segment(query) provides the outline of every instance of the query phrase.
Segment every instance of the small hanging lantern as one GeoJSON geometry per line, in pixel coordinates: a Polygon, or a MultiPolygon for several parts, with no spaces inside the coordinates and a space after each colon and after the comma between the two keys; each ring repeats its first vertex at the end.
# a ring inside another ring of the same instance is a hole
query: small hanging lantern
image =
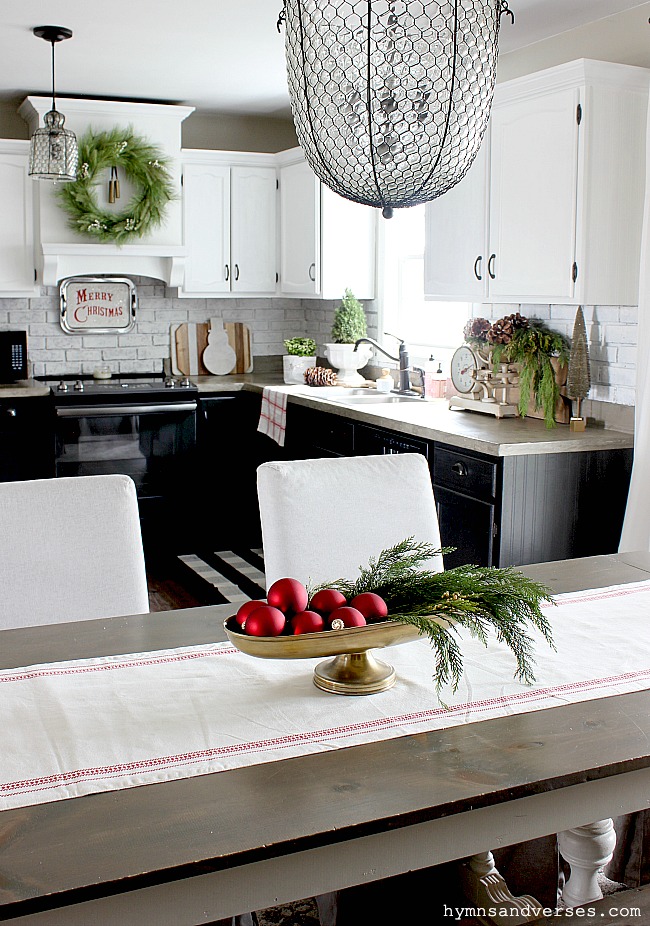
{"type": "Polygon", "coordinates": [[[35,130],[30,142],[29,175],[35,180],[72,181],[76,180],[78,157],[77,139],[74,133],[64,128],[65,116],[56,110],[55,89],[54,54],[55,43],[71,38],[72,31],[63,27],[53,26],[40,26],[33,29],[34,35],[51,43],[52,47],[52,108],[44,117],[44,127],[35,130]]]}
{"type": "Polygon", "coordinates": [[[487,125],[495,85],[500,17],[505,13],[514,18],[506,0],[329,0],[285,0],[280,19],[286,25],[285,46],[289,93],[298,140],[312,169],[323,183],[345,198],[382,209],[384,217],[391,217],[394,208],[411,206],[435,199],[461,180],[476,157],[487,125]]]}

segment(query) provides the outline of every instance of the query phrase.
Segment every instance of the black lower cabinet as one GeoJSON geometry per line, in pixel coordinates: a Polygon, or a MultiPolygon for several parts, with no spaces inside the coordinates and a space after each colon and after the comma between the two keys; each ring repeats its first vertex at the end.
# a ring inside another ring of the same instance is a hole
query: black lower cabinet
{"type": "Polygon", "coordinates": [[[193,491],[196,513],[194,536],[196,543],[214,550],[261,545],[261,532],[257,499],[256,474],[258,465],[270,459],[277,459],[282,450],[274,441],[257,431],[262,397],[258,394],[240,391],[232,393],[221,393],[200,398],[197,431],[197,479],[193,491]]]}
{"type": "Polygon", "coordinates": [[[198,504],[202,539],[209,541],[213,549],[261,544],[256,477],[257,466],[268,461],[411,452],[422,453],[429,462],[442,544],[456,549],[444,557],[447,568],[468,563],[484,566],[511,566],[616,552],[620,538],[632,466],[632,450],[625,449],[514,455],[498,457],[436,441],[430,441],[289,402],[285,443],[283,447],[257,431],[261,402],[260,394],[244,392],[202,398],[199,426],[198,504]]]}
{"type": "Polygon", "coordinates": [[[444,556],[445,567],[449,568],[469,563],[481,566],[489,566],[494,564],[494,554],[495,510],[494,505],[435,486],[434,493],[442,546],[456,548],[444,556]]]}
{"type": "Polygon", "coordinates": [[[0,480],[5,482],[45,478],[52,478],[55,474],[55,452],[54,411],[51,396],[31,396],[23,398],[4,399],[0,401],[0,480]]]}
{"type": "MultiPolygon", "coordinates": [[[[346,418],[296,405],[288,404],[286,437],[283,459],[312,459],[328,457],[351,456],[355,453],[354,445],[355,433],[360,426],[346,418]]],[[[276,444],[276,460],[278,449],[276,444]]]]}

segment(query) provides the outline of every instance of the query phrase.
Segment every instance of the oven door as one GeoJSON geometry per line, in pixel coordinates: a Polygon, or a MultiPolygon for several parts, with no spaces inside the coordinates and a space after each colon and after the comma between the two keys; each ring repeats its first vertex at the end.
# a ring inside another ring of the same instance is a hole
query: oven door
{"type": "Polygon", "coordinates": [[[143,526],[155,530],[165,527],[177,530],[182,526],[183,495],[193,483],[192,471],[195,465],[197,402],[189,402],[131,405],[59,405],[56,409],[56,477],[122,473],[130,476],[135,483],[143,526]]]}

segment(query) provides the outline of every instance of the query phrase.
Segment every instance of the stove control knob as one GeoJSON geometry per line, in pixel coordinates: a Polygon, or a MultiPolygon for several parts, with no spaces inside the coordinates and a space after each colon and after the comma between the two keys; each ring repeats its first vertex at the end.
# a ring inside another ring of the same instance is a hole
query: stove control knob
{"type": "Polygon", "coordinates": [[[176,380],[170,377],[165,380],[165,387],[170,388],[174,388],[176,385],[176,380]]]}
{"type": "Polygon", "coordinates": [[[84,386],[82,381],[79,380],[75,382],[74,386],[74,390],[77,391],[82,391],[84,390],[84,386]]]}
{"type": "Polygon", "coordinates": [[[63,392],[67,392],[68,390],[68,385],[65,381],[60,381],[57,387],[57,391],[63,392]]]}
{"type": "Polygon", "coordinates": [[[186,377],[181,380],[179,385],[182,387],[187,388],[191,387],[191,383],[188,377],[186,377]]]}

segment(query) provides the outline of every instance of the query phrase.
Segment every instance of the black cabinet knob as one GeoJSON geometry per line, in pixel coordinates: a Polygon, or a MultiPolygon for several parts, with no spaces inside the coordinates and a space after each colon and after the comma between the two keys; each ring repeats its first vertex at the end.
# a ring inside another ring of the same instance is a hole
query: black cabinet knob
{"type": "Polygon", "coordinates": [[[451,465],[452,471],[457,475],[461,477],[467,477],[467,468],[464,463],[458,461],[451,465]]]}

